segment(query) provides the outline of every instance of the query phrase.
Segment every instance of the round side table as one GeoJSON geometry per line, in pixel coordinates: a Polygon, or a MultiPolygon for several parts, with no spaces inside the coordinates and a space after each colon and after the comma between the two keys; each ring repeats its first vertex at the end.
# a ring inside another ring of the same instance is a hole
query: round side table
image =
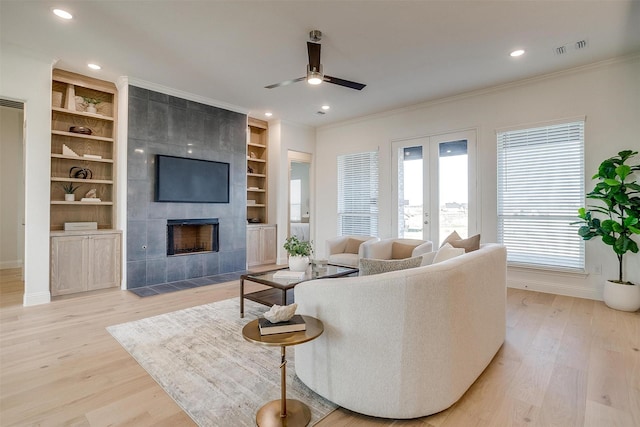
{"type": "Polygon", "coordinates": [[[242,332],[243,336],[247,341],[266,346],[279,346],[281,350],[281,398],[267,403],[260,408],[256,415],[256,422],[258,427],[288,427],[307,426],[311,418],[310,408],[300,400],[286,399],[286,347],[301,344],[313,340],[322,334],[324,329],[322,322],[314,317],[303,315],[307,330],[295,332],[266,335],[261,335],[259,329],[257,318],[244,326],[242,332]]]}

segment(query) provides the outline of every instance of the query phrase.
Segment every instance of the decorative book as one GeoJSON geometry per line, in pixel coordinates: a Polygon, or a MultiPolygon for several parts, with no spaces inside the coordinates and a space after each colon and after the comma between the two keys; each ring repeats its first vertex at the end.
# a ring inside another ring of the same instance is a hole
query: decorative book
{"type": "Polygon", "coordinates": [[[299,272],[283,270],[282,270],[275,272],[273,276],[274,278],[285,279],[303,279],[305,275],[305,272],[299,272]]]}
{"type": "Polygon", "coordinates": [[[81,202],[85,202],[94,203],[101,202],[101,199],[97,198],[91,198],[83,197],[81,200],[81,202]]]}
{"type": "Polygon", "coordinates": [[[269,335],[273,334],[293,332],[302,331],[306,330],[306,325],[304,320],[301,315],[294,315],[290,320],[282,322],[275,323],[271,323],[268,319],[264,318],[259,318],[259,329],[261,335],[269,335]]]}

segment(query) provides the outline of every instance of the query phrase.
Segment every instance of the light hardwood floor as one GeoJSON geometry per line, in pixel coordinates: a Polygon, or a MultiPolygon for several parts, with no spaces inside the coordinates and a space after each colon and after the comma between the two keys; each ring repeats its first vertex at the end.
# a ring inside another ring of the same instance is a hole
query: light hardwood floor
{"type": "MultiPolygon", "coordinates": [[[[108,326],[237,296],[238,281],[144,298],[119,290],[100,291],[77,297],[61,299],[46,305],[23,308],[20,270],[0,270],[0,426],[193,426],[193,422],[105,330],[108,326]]],[[[506,342],[489,366],[459,402],[441,413],[414,420],[391,420],[371,418],[338,408],[318,424],[322,427],[395,426],[560,426],[626,427],[640,426],[640,313],[625,313],[609,309],[601,302],[520,290],[508,289],[506,342]]]]}

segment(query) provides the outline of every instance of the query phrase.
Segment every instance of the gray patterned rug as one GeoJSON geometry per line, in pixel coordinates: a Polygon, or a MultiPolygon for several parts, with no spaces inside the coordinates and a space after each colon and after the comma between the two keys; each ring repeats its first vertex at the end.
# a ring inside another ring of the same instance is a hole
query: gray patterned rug
{"type": "MultiPolygon", "coordinates": [[[[108,327],[111,334],[199,426],[255,426],[255,413],[263,404],[280,398],[280,371],[279,367],[280,351],[278,347],[265,347],[248,342],[242,336],[241,330],[246,323],[260,316],[269,308],[249,301],[245,301],[245,319],[239,318],[239,298],[231,299],[108,327]]],[[[334,410],[336,406],[308,389],[295,375],[293,360],[294,347],[287,348],[287,398],[299,399],[310,407],[312,416],[312,425],[334,410]]]]}

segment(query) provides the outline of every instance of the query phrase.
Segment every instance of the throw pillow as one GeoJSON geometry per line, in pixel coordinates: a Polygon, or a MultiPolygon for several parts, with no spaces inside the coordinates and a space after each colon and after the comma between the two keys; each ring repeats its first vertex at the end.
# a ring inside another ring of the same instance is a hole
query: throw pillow
{"type": "Polygon", "coordinates": [[[456,248],[464,248],[466,253],[474,251],[480,249],[480,234],[475,235],[466,239],[462,239],[456,231],[453,231],[443,242],[440,247],[442,248],[445,244],[449,243],[456,248]]]}
{"type": "Polygon", "coordinates": [[[413,251],[417,245],[404,244],[397,242],[393,242],[392,245],[391,259],[402,259],[411,258],[413,251]]]}
{"type": "Polygon", "coordinates": [[[463,248],[467,254],[468,253],[477,250],[480,248],[480,234],[475,235],[466,239],[453,240],[448,242],[455,248],[463,248]]]}
{"type": "Polygon", "coordinates": [[[440,248],[439,248],[434,258],[432,263],[435,264],[442,261],[464,254],[465,252],[463,248],[454,248],[450,243],[446,243],[440,248]]]}
{"type": "Polygon", "coordinates": [[[419,267],[422,261],[422,256],[417,257],[398,260],[384,260],[361,258],[359,264],[359,275],[363,276],[379,274],[387,272],[419,267]]]}
{"type": "Polygon", "coordinates": [[[363,240],[355,239],[350,237],[347,241],[344,253],[358,254],[360,245],[365,241],[363,240]]]}
{"type": "Polygon", "coordinates": [[[455,231],[453,231],[450,235],[445,238],[440,247],[442,248],[446,243],[448,243],[453,240],[461,240],[461,238],[457,232],[455,231]]]}

